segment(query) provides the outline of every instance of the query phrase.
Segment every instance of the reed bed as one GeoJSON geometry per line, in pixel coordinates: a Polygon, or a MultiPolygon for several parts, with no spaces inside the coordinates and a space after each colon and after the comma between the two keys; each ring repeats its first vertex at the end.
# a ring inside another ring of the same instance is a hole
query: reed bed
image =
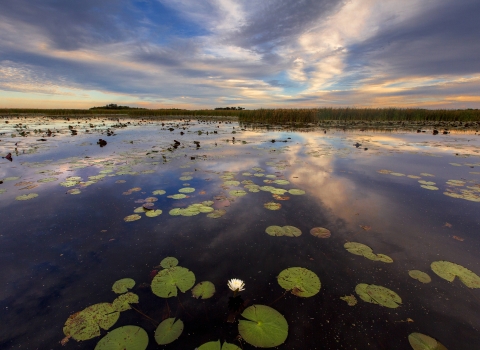
{"type": "Polygon", "coordinates": [[[115,116],[136,117],[192,117],[196,118],[209,117],[238,117],[240,122],[249,123],[289,124],[293,123],[308,124],[322,123],[329,120],[336,121],[403,121],[408,122],[431,121],[454,121],[459,122],[480,121],[480,110],[476,109],[453,110],[441,109],[434,110],[424,109],[376,108],[313,108],[309,109],[267,109],[245,110],[196,110],[162,109],[153,110],[141,109],[126,109],[122,110],[98,109],[91,110],[71,109],[0,109],[0,116],[36,115],[40,116],[61,117],[115,116]]]}

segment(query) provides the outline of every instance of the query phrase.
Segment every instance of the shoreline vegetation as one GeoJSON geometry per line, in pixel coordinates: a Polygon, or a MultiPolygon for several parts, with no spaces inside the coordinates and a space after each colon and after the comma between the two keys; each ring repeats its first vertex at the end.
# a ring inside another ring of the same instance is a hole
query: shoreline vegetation
{"type": "Polygon", "coordinates": [[[0,116],[5,117],[30,116],[61,117],[83,117],[144,118],[161,119],[191,117],[196,118],[234,118],[243,123],[295,124],[306,125],[310,124],[317,125],[346,123],[347,124],[370,124],[392,122],[419,125],[430,125],[447,126],[452,122],[467,127],[480,127],[480,109],[451,110],[443,109],[432,110],[426,109],[374,108],[321,108],[299,109],[258,109],[254,110],[238,109],[221,109],[199,110],[169,109],[105,108],[95,107],[89,110],[79,109],[0,109],[0,116]]]}

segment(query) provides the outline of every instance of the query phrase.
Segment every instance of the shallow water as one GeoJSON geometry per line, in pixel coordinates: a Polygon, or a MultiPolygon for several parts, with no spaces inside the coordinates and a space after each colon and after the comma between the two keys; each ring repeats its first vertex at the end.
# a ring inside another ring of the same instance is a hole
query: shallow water
{"type": "MultiPolygon", "coordinates": [[[[240,294],[250,304],[270,305],[284,316],[289,325],[288,338],[280,349],[410,349],[407,336],[415,331],[434,337],[449,349],[475,349],[480,339],[480,289],[470,289],[457,279],[450,283],[432,272],[430,263],[441,260],[452,261],[480,275],[479,209],[480,205],[480,137],[473,132],[434,136],[429,133],[326,130],[293,131],[288,129],[269,131],[217,121],[202,123],[197,121],[147,122],[130,121],[127,127],[114,127],[114,136],[106,136],[106,129],[118,123],[110,120],[73,121],[11,118],[0,121],[0,155],[12,154],[12,161],[0,158],[0,263],[0,313],[3,325],[0,331],[0,348],[57,349],[64,335],[62,329],[69,316],[93,304],[113,301],[117,296],[112,290],[113,282],[128,277],[137,281],[132,291],[139,296],[139,303],[132,305],[150,318],[132,310],[123,311],[112,329],[125,325],[138,325],[149,333],[149,349],[159,348],[153,337],[157,322],[169,317],[179,317],[186,326],[181,336],[166,349],[193,349],[206,342],[219,340],[237,344],[238,323],[227,323],[229,291],[226,280],[234,278],[244,279],[247,289],[240,294]],[[212,281],[217,291],[211,299],[196,300],[190,290],[176,298],[161,299],[153,294],[149,286],[156,265],[170,255],[195,274],[196,282],[212,281]],[[319,293],[307,299],[286,292],[277,282],[278,273],[289,267],[304,267],[314,272],[322,282],[319,293]],[[400,308],[389,308],[361,300],[354,290],[358,283],[381,285],[394,291],[403,299],[400,308]],[[304,195],[284,194],[289,200],[274,199],[269,191],[250,192],[243,185],[223,185],[228,180],[250,180],[257,185],[306,191],[304,195]],[[227,211],[222,217],[212,218],[203,213],[192,216],[170,216],[171,209],[214,200],[213,209],[227,211]],[[343,246],[347,241],[363,243],[394,260],[391,264],[349,253],[343,246]],[[160,216],[149,218],[142,212],[138,221],[123,221],[143,204],[137,201],[154,196],[154,208],[163,210],[160,216]],[[295,226],[303,232],[300,237],[273,237],[264,232],[270,225],[295,226]],[[424,284],[408,276],[409,269],[426,272],[433,281],[424,284]],[[316,238],[308,232],[316,226],[331,230],[331,238],[316,238]],[[196,190],[183,199],[167,198],[186,186],[196,190]],[[354,294],[359,303],[349,307],[340,297],[354,294]],[[268,210],[263,205],[268,202],[281,203],[280,210],[268,210]],[[20,123],[28,126],[28,137],[19,137],[20,123]],[[418,180],[434,182],[435,189],[422,188],[418,180]],[[15,199],[31,192],[39,195],[27,201],[15,199]],[[246,195],[237,198],[229,192],[233,190],[246,190],[246,195]],[[108,142],[104,148],[96,144],[100,137],[108,142]],[[289,181],[284,185],[267,182],[281,179],[289,181]],[[81,177],[66,183],[72,187],[63,187],[68,177],[81,177]],[[165,190],[164,195],[152,195],[154,190],[165,190]],[[78,135],[72,136],[68,126],[78,130],[78,135]],[[46,178],[56,178],[50,182],[37,182],[46,178]],[[89,181],[88,176],[104,175],[89,181]],[[45,135],[48,128],[56,136],[45,135]],[[173,139],[181,143],[175,149],[173,139]]],[[[80,343],[71,339],[64,348],[92,349],[107,332],[103,330],[101,336],[80,343]]],[[[243,349],[255,348],[243,342],[243,349]]]]}

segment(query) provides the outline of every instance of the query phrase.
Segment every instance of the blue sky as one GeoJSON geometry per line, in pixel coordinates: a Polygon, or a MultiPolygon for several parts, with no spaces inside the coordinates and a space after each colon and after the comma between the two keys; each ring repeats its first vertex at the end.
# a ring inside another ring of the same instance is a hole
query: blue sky
{"type": "Polygon", "coordinates": [[[480,102],[480,1],[476,0],[264,0],[260,1],[240,0],[2,0],[0,4],[0,108],[86,108],[112,103],[151,108],[210,108],[226,106],[242,106],[247,108],[366,107],[479,108],[480,102]]]}

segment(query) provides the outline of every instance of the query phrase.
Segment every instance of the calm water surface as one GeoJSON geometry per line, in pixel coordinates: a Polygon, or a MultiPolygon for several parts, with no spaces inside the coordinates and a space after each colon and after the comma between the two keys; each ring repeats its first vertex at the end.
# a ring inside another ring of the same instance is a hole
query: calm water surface
{"type": "MultiPolygon", "coordinates": [[[[480,275],[480,137],[475,132],[434,136],[430,133],[326,130],[293,131],[285,129],[270,131],[241,126],[234,122],[164,122],[140,123],[133,121],[126,127],[113,127],[114,136],[106,136],[106,129],[118,123],[110,120],[52,121],[13,118],[0,120],[0,155],[12,154],[12,161],[0,159],[0,300],[0,349],[60,349],[64,324],[69,316],[93,304],[113,301],[117,296],[112,290],[113,282],[126,277],[136,280],[132,292],[138,295],[140,303],[132,305],[149,318],[133,310],[124,311],[111,329],[134,324],[148,331],[150,350],[159,348],[153,337],[157,323],[170,316],[182,319],[186,328],[178,339],[162,349],[194,349],[207,341],[219,340],[237,344],[238,323],[227,323],[229,291],[226,280],[236,277],[246,282],[242,297],[250,304],[270,305],[284,316],[289,326],[287,341],[278,349],[410,349],[407,336],[415,331],[434,337],[449,349],[477,349],[480,343],[480,290],[467,288],[457,277],[453,283],[438,277],[430,268],[431,262],[443,260],[454,262],[480,275]],[[197,281],[212,281],[217,291],[211,299],[196,300],[190,290],[176,298],[162,299],[153,294],[149,285],[162,258],[176,256],[180,265],[194,272],[197,281]],[[277,283],[277,274],[289,267],[302,267],[313,271],[321,281],[320,293],[304,299],[287,292],[277,283]],[[354,291],[359,282],[389,287],[403,299],[400,307],[394,309],[362,301],[354,291]],[[205,201],[214,201],[212,208],[225,215],[213,219],[206,213],[190,216],[171,216],[169,211],[205,201]],[[343,245],[347,242],[359,242],[393,259],[393,263],[376,262],[348,252],[343,245]],[[124,221],[148,197],[157,197],[153,208],[163,210],[158,217],[147,217],[143,211],[137,221],[124,221]],[[244,186],[248,180],[259,186],[304,190],[304,195],[286,193],[276,198],[268,191],[251,192],[244,186]],[[272,237],[264,231],[270,225],[298,227],[303,234],[298,237],[272,237]],[[431,283],[422,283],[410,277],[408,270],[420,270],[431,276],[431,283]],[[314,226],[330,229],[331,238],[317,238],[309,233],[314,226]],[[186,187],[196,189],[181,199],[168,198],[186,187]],[[359,303],[351,307],[339,297],[355,295],[359,303]],[[269,202],[282,204],[279,210],[269,210],[263,206],[269,202]],[[21,138],[18,131],[26,125],[30,135],[21,138]],[[15,200],[32,192],[39,196],[28,200],[15,200]],[[97,144],[99,137],[109,142],[104,148],[97,144]],[[235,196],[234,189],[247,191],[244,196],[235,196]],[[165,190],[164,195],[152,195],[154,190],[165,190]],[[68,125],[79,132],[72,137],[68,125]],[[276,180],[287,180],[289,184],[275,184],[276,180]],[[56,136],[45,135],[48,128],[56,136]]],[[[102,336],[81,342],[70,339],[64,349],[92,349],[107,332],[102,330],[102,336]]],[[[242,342],[243,349],[255,349],[252,345],[242,342]]]]}

